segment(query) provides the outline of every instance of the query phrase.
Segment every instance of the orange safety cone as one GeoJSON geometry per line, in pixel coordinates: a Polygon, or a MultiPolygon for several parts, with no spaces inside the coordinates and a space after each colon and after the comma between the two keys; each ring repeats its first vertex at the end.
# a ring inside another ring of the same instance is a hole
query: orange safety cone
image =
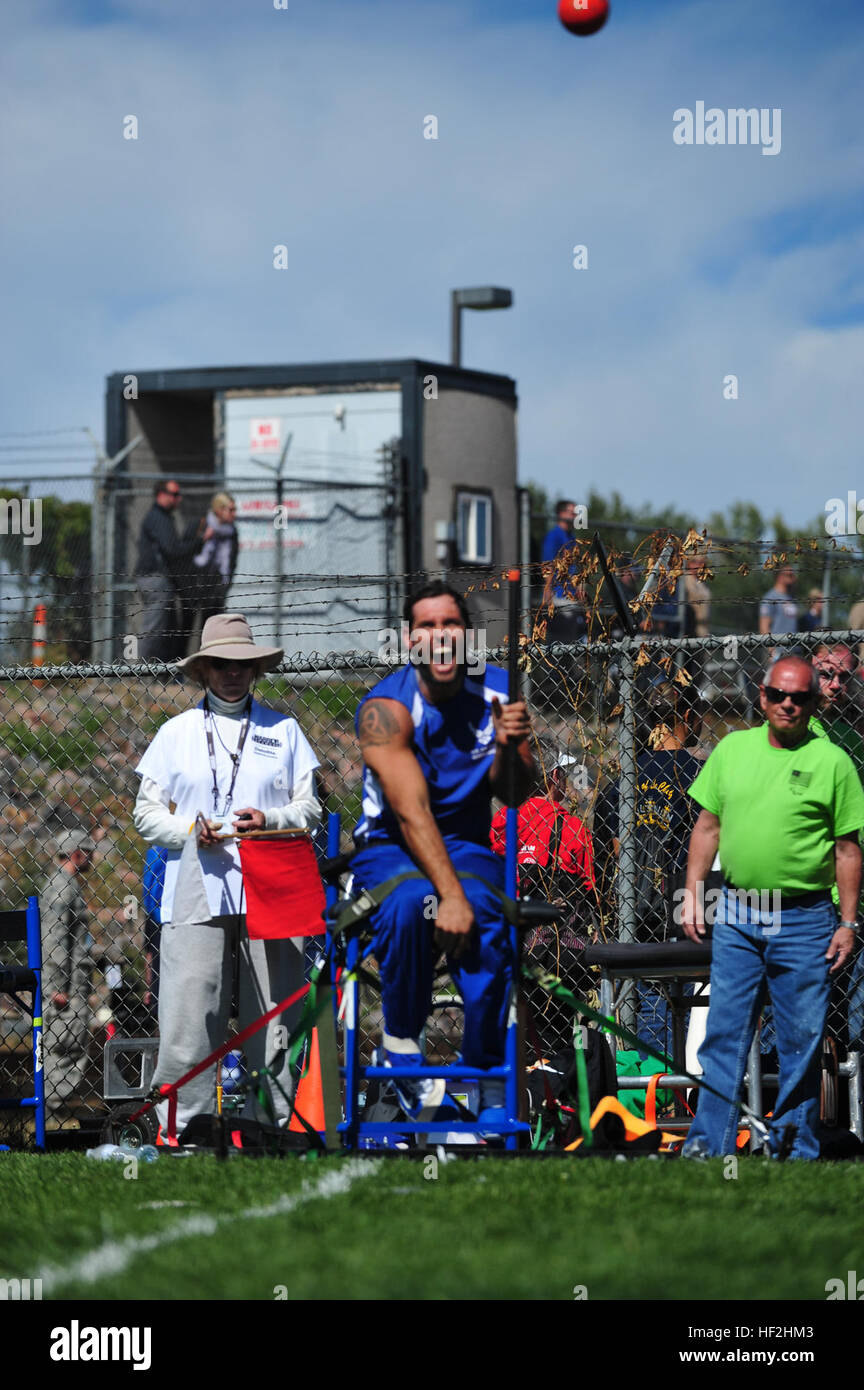
{"type": "MultiPolygon", "coordinates": [[[[295,1100],[296,1110],[311,1127],[320,1133],[324,1133],[326,1127],[322,1075],[318,1031],[316,1026],[312,1031],[305,1073],[298,1082],[295,1100]]],[[[296,1113],[292,1113],[288,1130],[302,1133],[306,1132],[296,1113]]]]}

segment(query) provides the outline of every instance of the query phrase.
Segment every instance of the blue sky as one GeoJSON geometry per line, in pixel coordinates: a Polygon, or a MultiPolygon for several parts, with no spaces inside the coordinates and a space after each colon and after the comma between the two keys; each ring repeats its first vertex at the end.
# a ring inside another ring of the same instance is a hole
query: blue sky
{"type": "MultiPolygon", "coordinates": [[[[520,473],[566,495],[616,488],[635,504],[675,502],[702,515],[742,497],[801,526],[858,483],[864,366],[864,214],[860,87],[864,34],[861,0],[836,0],[816,25],[811,0],[615,0],[607,28],[589,40],[570,37],[557,22],[555,1],[295,0],[278,12],[268,0],[31,0],[2,10],[5,328],[0,365],[0,433],[87,425],[102,437],[104,376],[111,371],[190,365],[412,356],[446,359],[450,287],[493,282],[513,288],[516,303],[508,313],[464,316],[464,361],[469,366],[512,374],[519,386],[520,473]],[[782,149],[774,158],[751,146],[676,146],[672,112],[697,104],[782,110],[782,149]],[[276,243],[289,246],[289,270],[271,268],[276,243]],[[138,116],[139,140],[122,140],[122,119],[138,116]],[[738,375],[739,400],[723,400],[723,378],[738,375]],[[439,140],[421,138],[426,114],[439,118],[439,140]],[[571,250],[588,245],[588,270],[573,270],[571,250]]],[[[54,449],[22,456],[83,469],[87,451],[71,436],[54,449]]],[[[0,472],[19,459],[3,438],[0,472]]]]}

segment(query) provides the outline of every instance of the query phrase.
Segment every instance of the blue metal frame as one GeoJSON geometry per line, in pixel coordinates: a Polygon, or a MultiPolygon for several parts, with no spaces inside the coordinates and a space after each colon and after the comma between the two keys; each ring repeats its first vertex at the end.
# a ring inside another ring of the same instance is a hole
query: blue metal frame
{"type": "MultiPolygon", "coordinates": [[[[349,979],[343,986],[344,1065],[340,1067],[340,1076],[344,1081],[344,1121],[338,1126],[346,1149],[355,1150],[363,1139],[393,1140],[410,1133],[494,1134],[504,1136],[506,1149],[517,1150],[520,1134],[530,1134],[530,1125],[518,1119],[518,1037],[516,965],[518,961],[518,939],[515,927],[510,927],[510,938],[514,967],[507,1027],[504,1065],[485,1070],[460,1064],[444,1066],[398,1067],[398,1077],[408,1079],[418,1078],[475,1081],[502,1077],[505,1081],[505,1119],[499,1122],[478,1123],[458,1120],[436,1121],[373,1122],[361,1120],[358,1089],[364,1080],[393,1081],[394,1069],[382,1066],[360,1066],[359,1008],[359,981],[350,978],[362,959],[360,941],[354,936],[347,945],[346,969],[349,979]]],[[[516,898],[516,810],[508,811],[508,855],[506,863],[506,885],[508,896],[516,898]]],[[[331,812],[328,823],[328,852],[333,858],[339,854],[340,816],[331,812]]],[[[328,884],[328,907],[338,900],[338,889],[328,884]]]]}
{"type": "MultiPolygon", "coordinates": [[[[45,1150],[45,1104],[43,1054],[43,1024],[41,924],[38,897],[34,895],[28,898],[26,913],[26,932],[27,966],[34,973],[36,984],[33,998],[31,1032],[34,1095],[25,1097],[0,1098],[0,1109],[5,1110],[30,1108],[34,1110],[36,1140],[36,1149],[45,1150]]],[[[8,1150],[9,1146],[0,1145],[0,1150],[8,1150]]]]}

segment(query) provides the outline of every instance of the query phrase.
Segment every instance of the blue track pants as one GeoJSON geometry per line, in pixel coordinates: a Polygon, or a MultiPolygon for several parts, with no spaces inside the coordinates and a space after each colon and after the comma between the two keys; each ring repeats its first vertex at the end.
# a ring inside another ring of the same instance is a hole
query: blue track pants
{"type": "MultiPolygon", "coordinates": [[[[386,1032],[402,1038],[418,1038],[430,1012],[433,981],[433,964],[438,952],[433,940],[435,888],[427,878],[421,878],[401,884],[385,900],[373,915],[374,955],[379,965],[386,1032]]],[[[485,1068],[504,1062],[506,1024],[512,968],[509,929],[498,899],[485,884],[469,878],[461,884],[476,916],[471,945],[459,960],[451,963],[451,974],[464,1002],[463,1061],[468,1065],[485,1068]]],[[[418,870],[412,858],[400,847],[388,843],[368,845],[352,859],[357,884],[369,890],[397,874],[418,870]]],[[[480,876],[504,891],[504,860],[482,846],[447,836],[443,839],[456,873],[468,872],[480,876]]]]}

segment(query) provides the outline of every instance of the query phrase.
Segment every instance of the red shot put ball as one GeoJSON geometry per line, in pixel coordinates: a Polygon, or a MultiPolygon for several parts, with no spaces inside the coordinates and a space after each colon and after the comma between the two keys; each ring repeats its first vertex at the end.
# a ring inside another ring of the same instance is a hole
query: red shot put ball
{"type": "Polygon", "coordinates": [[[558,15],[565,28],[572,33],[585,37],[596,32],[606,23],[610,9],[609,0],[558,0],[558,15]]]}

